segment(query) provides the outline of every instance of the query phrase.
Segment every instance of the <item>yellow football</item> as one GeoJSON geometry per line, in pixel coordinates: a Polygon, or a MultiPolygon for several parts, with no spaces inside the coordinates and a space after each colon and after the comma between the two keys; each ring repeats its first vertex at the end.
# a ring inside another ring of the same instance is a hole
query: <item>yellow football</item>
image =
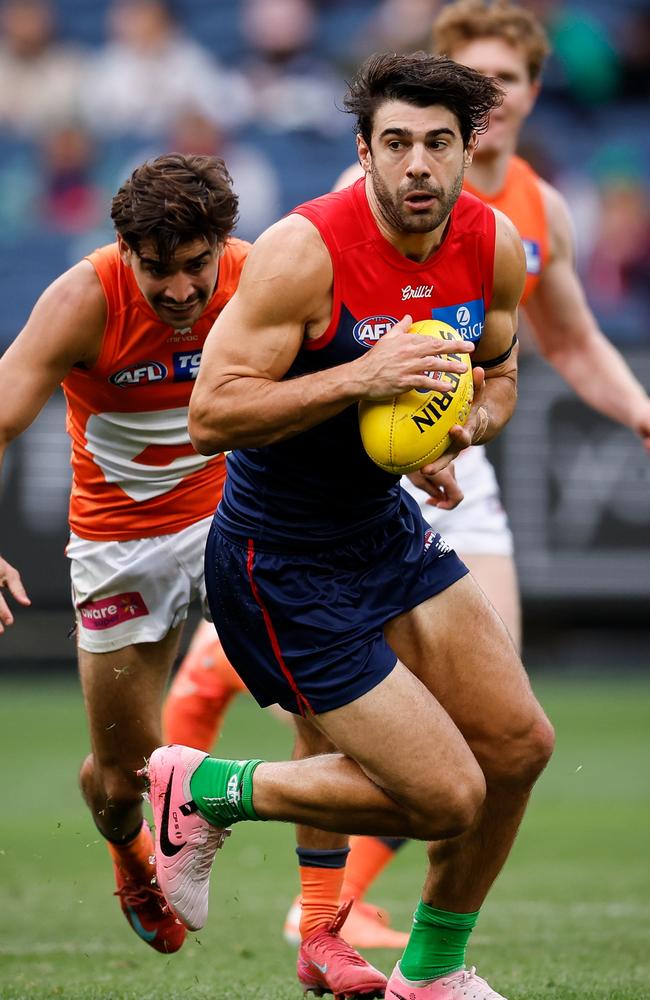
{"type": "MultiPolygon", "coordinates": [[[[392,399],[377,401],[360,401],[359,406],[359,425],[363,445],[370,458],[385,471],[399,475],[414,471],[440,457],[450,445],[449,431],[452,426],[466,423],[473,397],[473,381],[470,361],[468,354],[454,354],[451,350],[447,356],[467,364],[468,370],[460,375],[448,372],[431,374],[436,378],[442,378],[455,386],[451,392],[412,389],[392,399]]],[[[408,332],[454,341],[462,339],[459,333],[448,324],[438,320],[423,320],[412,325],[408,332]]]]}

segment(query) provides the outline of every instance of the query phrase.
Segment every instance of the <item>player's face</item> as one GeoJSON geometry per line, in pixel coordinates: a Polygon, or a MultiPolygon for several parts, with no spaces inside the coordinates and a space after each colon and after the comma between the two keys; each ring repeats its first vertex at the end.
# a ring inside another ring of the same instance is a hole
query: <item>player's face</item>
{"type": "Polygon", "coordinates": [[[120,252],[125,263],[131,267],[138,286],[145,299],[163,322],[177,329],[188,328],[199,319],[211,297],[216,285],[221,247],[217,245],[211,247],[203,237],[192,242],[180,245],[169,262],[163,267],[153,241],[144,241],[138,255],[119,240],[120,252]]]}
{"type": "Polygon", "coordinates": [[[518,136],[524,121],[531,111],[539,90],[539,82],[531,82],[524,52],[522,47],[511,45],[499,38],[484,38],[461,44],[450,54],[454,60],[483,74],[497,79],[504,92],[503,104],[492,112],[488,131],[481,135],[477,149],[476,156],[493,155],[515,149],[518,136]]]}
{"type": "Polygon", "coordinates": [[[380,105],[374,115],[370,147],[359,137],[358,144],[361,163],[371,177],[373,191],[382,215],[392,229],[411,234],[432,232],[446,220],[461,191],[465,167],[471,162],[474,140],[464,150],[458,122],[454,114],[446,108],[438,105],[422,108],[395,99],[380,105]]]}

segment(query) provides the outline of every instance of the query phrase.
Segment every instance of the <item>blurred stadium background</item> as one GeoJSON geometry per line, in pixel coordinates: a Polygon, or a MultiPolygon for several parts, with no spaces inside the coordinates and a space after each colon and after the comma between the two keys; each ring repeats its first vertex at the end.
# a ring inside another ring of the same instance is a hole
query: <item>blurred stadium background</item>
{"type": "MultiPolygon", "coordinates": [[[[241,198],[240,236],[250,239],[294,204],[324,192],[354,156],[351,122],[339,107],[345,82],[362,56],[377,49],[427,47],[438,0],[173,0],[4,0],[0,12],[0,352],[16,336],[44,285],[86,252],[113,238],[107,216],[111,195],[136,163],[165,150],[215,152],[225,156],[241,198]]],[[[510,428],[493,450],[515,535],[526,617],[527,661],[532,666],[645,665],[650,588],[650,465],[634,437],[586,409],[544,363],[527,352],[524,336],[520,405],[510,428]]],[[[545,71],[543,94],[524,134],[522,153],[568,197],[576,228],[580,271],[594,308],[608,336],[618,344],[644,383],[650,386],[650,10],[644,0],[528,1],[548,26],[555,51],[545,71]]],[[[3,639],[0,661],[7,670],[28,660],[73,668],[64,541],[70,470],[60,395],[8,453],[0,500],[3,553],[22,571],[35,605],[3,639]]]]}

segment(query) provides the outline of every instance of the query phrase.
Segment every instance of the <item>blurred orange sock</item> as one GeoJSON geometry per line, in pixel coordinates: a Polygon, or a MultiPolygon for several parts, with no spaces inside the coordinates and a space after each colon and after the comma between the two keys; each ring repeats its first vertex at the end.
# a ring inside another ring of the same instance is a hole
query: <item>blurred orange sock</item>
{"type": "Polygon", "coordinates": [[[380,838],[364,836],[355,836],[350,839],[350,851],[345,871],[345,877],[341,892],[341,899],[346,900],[354,898],[358,901],[362,900],[369,887],[394,856],[396,852],[406,841],[401,838],[380,838]]]}
{"type": "Polygon", "coordinates": [[[162,718],[164,738],[166,742],[183,744],[201,750],[209,751],[219,736],[228,705],[236,694],[247,690],[242,680],[228,661],[213,628],[201,625],[199,630],[177,672],[163,707],[162,718]]]}
{"type": "Polygon", "coordinates": [[[153,876],[155,870],[149,859],[154,854],[154,845],[151,831],[147,822],[143,821],[141,828],[134,838],[123,844],[107,841],[107,846],[112,859],[119,867],[125,876],[137,879],[142,879],[143,875],[148,879],[153,876]]]}
{"type": "Polygon", "coordinates": [[[312,850],[299,847],[295,850],[299,856],[302,906],[300,925],[301,938],[304,939],[317,930],[329,925],[333,920],[338,910],[341,889],[345,871],[345,864],[349,849],[345,848],[334,850],[312,850]]]}

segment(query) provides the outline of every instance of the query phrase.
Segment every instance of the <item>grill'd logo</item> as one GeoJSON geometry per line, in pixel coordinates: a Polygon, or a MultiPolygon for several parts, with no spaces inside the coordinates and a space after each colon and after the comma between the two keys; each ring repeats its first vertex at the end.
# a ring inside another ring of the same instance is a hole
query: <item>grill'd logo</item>
{"type": "Polygon", "coordinates": [[[416,286],[406,285],[402,290],[402,301],[420,298],[431,298],[434,287],[433,285],[420,285],[416,286]]]}

